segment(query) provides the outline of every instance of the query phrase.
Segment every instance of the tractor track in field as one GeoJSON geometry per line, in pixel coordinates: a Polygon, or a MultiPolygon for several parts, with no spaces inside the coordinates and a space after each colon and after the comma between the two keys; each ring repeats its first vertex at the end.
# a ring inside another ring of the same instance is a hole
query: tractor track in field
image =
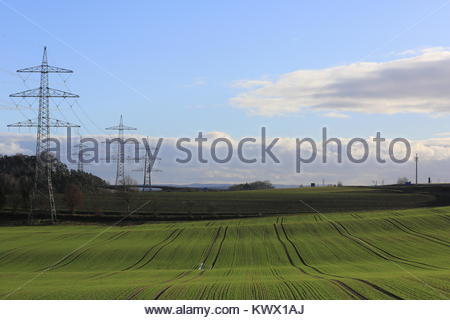
{"type": "MultiPolygon", "coordinates": [[[[427,270],[432,269],[447,270],[447,269],[432,265],[420,262],[399,257],[377,246],[370,242],[359,237],[355,236],[349,232],[347,228],[341,223],[336,221],[333,221],[327,218],[326,220],[339,234],[345,238],[350,240],[374,255],[384,260],[389,261],[395,263],[400,263],[404,264],[418,268],[427,270]]],[[[316,215],[322,218],[322,214],[302,200],[298,200],[302,203],[314,211],[316,215]]]]}
{"type": "Polygon", "coordinates": [[[388,219],[384,219],[398,229],[413,236],[427,240],[434,243],[448,247],[450,247],[450,242],[440,239],[436,237],[419,232],[412,229],[394,218],[386,218],[388,219]]]}
{"type": "Polygon", "coordinates": [[[145,261],[145,263],[141,265],[134,269],[141,269],[155,259],[159,252],[168,246],[176,240],[184,230],[185,229],[181,229],[176,233],[175,233],[173,237],[161,245],[147,261],[145,261]]]}
{"type": "Polygon", "coordinates": [[[448,222],[450,222],[450,217],[446,215],[439,214],[440,218],[441,217],[448,222]]]}
{"type": "Polygon", "coordinates": [[[122,231],[117,234],[112,236],[107,239],[103,240],[98,243],[93,244],[85,248],[80,248],[76,249],[67,255],[62,258],[54,264],[38,270],[36,271],[48,271],[58,269],[66,266],[73,262],[86,252],[92,248],[96,246],[105,242],[117,240],[126,234],[130,232],[128,231],[122,231]]]}
{"type": "Polygon", "coordinates": [[[57,269],[66,266],[74,261],[78,258],[84,253],[90,249],[90,247],[86,248],[82,249],[84,250],[76,250],[67,255],[58,261],[54,264],[44,268],[43,268],[36,271],[48,271],[57,269]]]}
{"type": "MultiPolygon", "coordinates": [[[[174,234],[178,232],[178,233],[179,234],[175,235],[175,238],[179,236],[183,229],[175,229],[165,238],[149,248],[145,252],[141,258],[137,261],[131,265],[121,270],[107,273],[102,273],[96,274],[86,279],[93,280],[103,279],[114,275],[115,275],[122,272],[131,270],[132,269],[146,258],[156,247],[160,247],[156,253],[149,259],[153,260],[157,253],[162,250],[162,246],[163,247],[169,244],[170,243],[164,243],[170,240],[174,235],[174,234]]],[[[138,269],[142,268],[144,266],[140,266],[138,269]]],[[[171,242],[176,239],[173,239],[169,242],[171,242]]],[[[151,261],[147,261],[146,264],[150,262],[151,261]]]]}
{"type": "MultiPolygon", "coordinates": [[[[146,285],[148,286],[141,287],[129,294],[126,299],[129,300],[133,299],[136,297],[144,291],[152,286],[153,285],[146,285]]],[[[180,273],[174,278],[166,280],[160,283],[161,284],[170,282],[175,281],[184,277],[192,271],[185,271],[180,273]]]]}
{"type": "Polygon", "coordinates": [[[418,268],[427,270],[428,269],[443,269],[443,268],[411,260],[399,257],[390,253],[387,251],[373,244],[368,241],[354,235],[350,233],[347,229],[342,223],[334,221],[328,220],[329,224],[342,236],[347,239],[352,241],[372,254],[384,260],[396,263],[400,263],[404,264],[418,268]]]}
{"type": "MultiPolygon", "coordinates": [[[[273,224],[273,225],[277,238],[281,244],[287,257],[290,264],[301,272],[315,279],[321,279],[330,282],[346,293],[346,295],[350,296],[353,300],[355,297],[360,299],[367,300],[367,298],[343,282],[339,280],[334,279],[330,279],[317,275],[312,274],[300,267],[295,264],[290,254],[286,243],[282,240],[276,223],[273,224]]],[[[302,264],[306,267],[308,266],[304,264],[304,259],[299,257],[302,264]]]]}
{"type": "Polygon", "coordinates": [[[291,282],[286,280],[282,275],[280,275],[278,271],[272,268],[271,267],[271,272],[275,278],[276,278],[284,284],[284,285],[291,294],[292,295],[292,299],[297,299],[297,297],[301,297],[301,294],[296,290],[294,291],[296,288],[291,282]],[[291,284],[292,286],[294,288],[291,288],[291,284]]]}
{"type": "MultiPolygon", "coordinates": [[[[204,259],[201,261],[200,266],[205,266],[207,261],[209,258],[211,254],[212,250],[220,235],[222,229],[221,225],[217,230],[217,231],[213,237],[213,239],[207,248],[203,255],[204,255],[204,259]]],[[[175,285],[181,282],[177,281],[166,287],[157,293],[153,299],[157,300],[166,292],[172,287],[175,285]]],[[[201,277],[202,277],[206,270],[202,270],[199,274],[192,278],[182,281],[181,283],[184,283],[196,280],[201,277]]],[[[186,276],[191,273],[193,272],[193,270],[186,274],[186,276]]],[[[217,254],[218,256],[219,252],[219,250],[217,254]]]]}
{"type": "MultiPolygon", "coordinates": [[[[170,285],[166,287],[157,293],[153,299],[154,300],[159,300],[164,293],[165,293],[171,288],[175,285],[180,284],[180,282],[181,276],[178,280],[177,278],[178,281],[176,281],[170,285]]],[[[201,272],[196,275],[196,276],[189,279],[184,279],[186,280],[181,281],[181,284],[196,280],[201,277],[202,277],[205,272],[203,269],[201,272]]],[[[184,276],[186,276],[189,274],[193,272],[194,271],[191,271],[184,276]]]]}
{"type": "Polygon", "coordinates": [[[136,262],[129,266],[121,270],[122,271],[127,271],[133,269],[133,268],[138,269],[142,268],[144,266],[152,261],[161,250],[175,240],[183,231],[183,229],[175,229],[165,238],[149,248],[144,253],[141,258],[139,258],[136,262]],[[139,267],[135,268],[137,266],[149,256],[150,254],[155,248],[157,248],[156,250],[153,254],[144,264],[139,267]]]}
{"type": "MultiPolygon", "coordinates": [[[[176,277],[163,282],[161,283],[172,283],[158,292],[153,299],[156,300],[160,299],[161,296],[171,288],[177,284],[180,284],[181,279],[185,278],[191,274],[196,270],[194,269],[187,271],[183,272],[176,277]]],[[[223,227],[219,227],[214,235],[212,240],[208,247],[204,250],[202,254],[203,258],[200,265],[204,266],[210,256],[212,249],[217,241],[221,232],[222,228],[223,227]]],[[[140,294],[147,289],[154,285],[146,285],[148,286],[141,287],[136,290],[130,294],[127,298],[128,300],[136,298],[140,294]]],[[[201,277],[206,272],[203,270],[192,278],[181,281],[183,283],[189,282],[197,279],[201,277]]]]}
{"type": "Polygon", "coordinates": [[[108,239],[107,239],[108,241],[117,240],[120,238],[121,238],[131,232],[129,231],[122,231],[112,236],[108,239]]]}
{"type": "Polygon", "coordinates": [[[0,261],[4,259],[13,254],[18,250],[18,248],[14,248],[12,249],[6,250],[2,256],[0,256],[0,261]]]}
{"type": "MultiPolygon", "coordinates": [[[[270,270],[273,276],[277,279],[283,283],[284,287],[286,287],[289,292],[291,293],[292,299],[302,298],[302,296],[295,285],[293,285],[291,281],[286,280],[279,272],[279,271],[271,267],[270,270]]],[[[268,261],[269,259],[269,254],[266,250],[266,257],[268,261]]],[[[279,217],[277,217],[275,224],[279,224],[279,217]]],[[[283,294],[280,295],[283,296],[283,294]]],[[[286,297],[281,297],[284,298],[286,297]]]]}
{"type": "Polygon", "coordinates": [[[397,295],[366,280],[361,279],[352,277],[346,277],[328,273],[324,272],[317,268],[307,263],[300,253],[297,246],[289,237],[282,220],[280,224],[282,230],[286,238],[290,243],[294,249],[298,257],[302,262],[304,265],[312,269],[321,274],[333,277],[344,279],[357,281],[365,284],[369,286],[373,289],[386,295],[394,299],[400,300],[404,300],[402,298],[397,295]]]}
{"type": "Polygon", "coordinates": [[[228,229],[228,226],[226,226],[223,233],[223,236],[219,245],[219,247],[214,259],[211,265],[211,269],[213,269],[215,266],[222,249],[222,247],[226,237],[228,229]]]}

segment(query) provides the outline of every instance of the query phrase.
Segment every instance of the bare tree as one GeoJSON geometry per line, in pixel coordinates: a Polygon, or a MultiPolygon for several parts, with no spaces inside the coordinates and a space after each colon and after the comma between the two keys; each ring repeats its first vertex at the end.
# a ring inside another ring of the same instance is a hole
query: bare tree
{"type": "Polygon", "coordinates": [[[120,181],[120,185],[123,185],[125,190],[129,190],[133,187],[132,186],[138,185],[138,183],[135,179],[130,176],[125,176],[123,180],[120,181]]]}

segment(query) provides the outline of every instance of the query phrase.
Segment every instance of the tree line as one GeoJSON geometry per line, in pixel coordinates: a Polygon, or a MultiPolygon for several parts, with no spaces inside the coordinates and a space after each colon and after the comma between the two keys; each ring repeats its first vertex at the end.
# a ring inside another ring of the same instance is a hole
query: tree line
{"type": "MultiPolygon", "coordinates": [[[[5,155],[0,155],[0,209],[8,200],[14,212],[18,207],[26,208],[29,204],[34,184],[36,157],[20,154],[11,156],[5,155]]],[[[76,170],[69,169],[65,164],[54,158],[52,165],[52,178],[53,188],[56,193],[87,193],[99,191],[98,189],[106,186],[107,182],[100,178],[92,174],[76,170]]],[[[44,169],[43,164],[38,163],[38,169],[45,174],[39,176],[38,186],[47,186],[46,176],[44,169]]]]}

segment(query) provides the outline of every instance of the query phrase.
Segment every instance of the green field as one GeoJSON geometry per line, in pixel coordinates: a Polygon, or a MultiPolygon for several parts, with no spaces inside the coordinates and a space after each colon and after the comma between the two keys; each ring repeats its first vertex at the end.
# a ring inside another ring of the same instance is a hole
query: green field
{"type": "MultiPolygon", "coordinates": [[[[436,207],[398,210],[394,209],[373,211],[361,210],[320,214],[300,203],[296,203],[300,214],[295,214],[239,219],[172,222],[158,222],[129,226],[77,225],[0,227],[0,298],[5,299],[446,299],[450,298],[450,207],[436,207]]],[[[260,192],[247,192],[248,199],[261,196],[260,192]]],[[[321,207],[332,207],[325,199],[321,207]]],[[[210,194],[217,197],[219,193],[210,194]]]]}

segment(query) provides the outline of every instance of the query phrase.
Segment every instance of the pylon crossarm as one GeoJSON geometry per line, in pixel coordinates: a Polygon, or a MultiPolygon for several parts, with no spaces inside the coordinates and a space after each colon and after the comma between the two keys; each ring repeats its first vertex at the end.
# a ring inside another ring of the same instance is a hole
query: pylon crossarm
{"type": "MultiPolygon", "coordinates": [[[[54,119],[50,119],[48,127],[58,127],[56,128],[63,127],[80,127],[79,125],[73,124],[65,121],[54,119]]],[[[8,125],[6,126],[9,127],[39,127],[39,124],[37,120],[26,120],[28,121],[23,121],[8,125]]]]}
{"type": "Polygon", "coordinates": [[[115,126],[106,128],[106,130],[137,130],[137,128],[127,126],[123,126],[124,125],[120,126],[115,126]]]}
{"type": "Polygon", "coordinates": [[[52,73],[73,73],[73,71],[71,70],[57,67],[45,65],[38,65],[40,66],[35,66],[21,69],[17,70],[17,72],[30,73],[39,73],[43,72],[52,73]]]}
{"type": "Polygon", "coordinates": [[[6,126],[9,127],[38,127],[38,125],[37,121],[29,120],[25,121],[23,121],[8,125],[6,126]]]}
{"type": "Polygon", "coordinates": [[[72,127],[79,128],[80,126],[81,125],[73,124],[69,122],[64,121],[55,119],[50,119],[49,123],[49,127],[72,127]]]}
{"type": "Polygon", "coordinates": [[[49,97],[58,98],[79,98],[79,96],[75,94],[68,92],[60,90],[50,88],[49,87],[44,94],[40,88],[34,88],[36,89],[32,89],[16,93],[10,95],[10,97],[46,97],[51,98],[49,97]]]}

